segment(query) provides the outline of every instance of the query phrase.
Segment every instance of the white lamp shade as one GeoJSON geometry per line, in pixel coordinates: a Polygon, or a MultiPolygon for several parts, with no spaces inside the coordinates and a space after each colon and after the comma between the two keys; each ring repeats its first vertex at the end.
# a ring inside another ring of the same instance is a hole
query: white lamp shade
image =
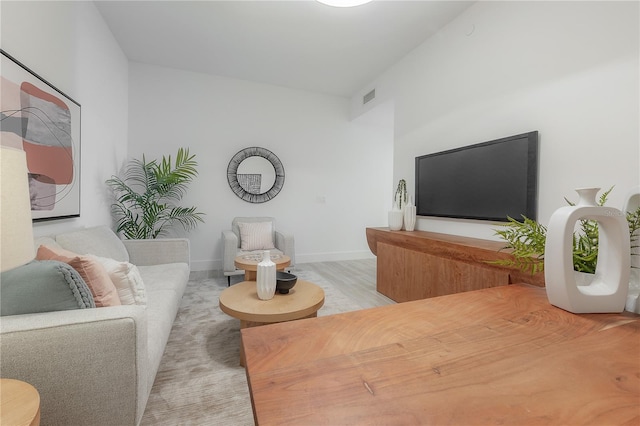
{"type": "Polygon", "coordinates": [[[0,150],[0,249],[1,260],[0,270],[3,271],[20,266],[30,261],[35,257],[33,239],[33,235],[26,155],[24,151],[3,146],[0,150]]]}

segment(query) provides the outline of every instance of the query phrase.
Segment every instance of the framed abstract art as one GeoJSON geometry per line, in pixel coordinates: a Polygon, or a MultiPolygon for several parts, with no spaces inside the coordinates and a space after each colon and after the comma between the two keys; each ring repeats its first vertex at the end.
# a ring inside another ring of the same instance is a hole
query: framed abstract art
{"type": "Polygon", "coordinates": [[[80,155],[81,147],[80,134],[81,105],[73,100],[4,51],[0,49],[0,145],[21,149],[26,153],[32,217],[34,221],[60,219],[80,216],[80,155]]]}

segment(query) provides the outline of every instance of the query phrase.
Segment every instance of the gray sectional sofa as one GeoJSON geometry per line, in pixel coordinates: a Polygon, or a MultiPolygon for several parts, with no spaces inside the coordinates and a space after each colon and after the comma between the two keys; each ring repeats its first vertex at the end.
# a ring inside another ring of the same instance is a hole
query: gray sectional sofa
{"type": "Polygon", "coordinates": [[[80,254],[91,254],[136,265],[144,282],[146,305],[138,304],[3,316],[0,319],[0,375],[4,378],[20,379],[32,384],[39,391],[41,400],[41,421],[43,425],[137,425],[141,419],[175,318],[188,281],[190,269],[189,241],[185,239],[121,240],[107,227],[94,227],[60,234],[50,238],[36,238],[36,250],[40,244],[57,244],[65,249],[80,254]]]}

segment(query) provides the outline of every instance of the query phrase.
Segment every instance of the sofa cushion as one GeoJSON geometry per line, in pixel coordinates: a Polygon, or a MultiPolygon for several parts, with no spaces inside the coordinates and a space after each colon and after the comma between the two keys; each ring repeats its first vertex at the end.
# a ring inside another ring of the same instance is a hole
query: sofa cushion
{"type": "Polygon", "coordinates": [[[114,259],[123,262],[129,262],[129,255],[123,243],[113,231],[105,226],[98,226],[60,234],[56,236],[56,241],[64,248],[78,254],[91,254],[102,257],[114,259]]]}
{"type": "Polygon", "coordinates": [[[184,263],[170,263],[166,264],[142,266],[138,266],[140,273],[145,284],[145,290],[148,298],[151,291],[162,289],[169,289],[178,291],[183,293],[189,278],[190,271],[188,265],[184,263]]]}
{"type": "Polygon", "coordinates": [[[52,260],[35,260],[25,265],[3,272],[0,277],[0,316],[68,310],[94,308],[95,304],[90,289],[75,269],[63,262],[52,260]]]}
{"type": "Polygon", "coordinates": [[[96,307],[117,306],[121,304],[117,291],[107,272],[99,262],[87,256],[82,256],[64,249],[54,248],[45,245],[41,245],[38,249],[36,258],[39,260],[57,260],[67,263],[77,271],[89,287],[93,295],[96,307]]]}
{"type": "Polygon", "coordinates": [[[148,384],[150,388],[153,386],[155,376],[160,365],[167,341],[168,341],[181,301],[179,290],[165,289],[155,289],[148,293],[147,319],[148,365],[150,371],[148,384]]]}
{"type": "Polygon", "coordinates": [[[142,305],[146,305],[147,301],[144,284],[138,268],[134,265],[128,262],[120,262],[113,259],[91,255],[87,255],[91,258],[99,262],[106,270],[118,293],[120,300],[123,305],[129,305],[133,304],[142,305]]]}
{"type": "Polygon", "coordinates": [[[240,234],[240,248],[243,250],[265,250],[274,248],[273,233],[273,226],[272,222],[238,222],[240,234]]]}
{"type": "Polygon", "coordinates": [[[189,279],[189,266],[185,263],[167,263],[169,264],[139,266],[138,268],[145,283],[145,289],[148,302],[147,307],[148,364],[150,369],[149,386],[153,385],[155,375],[158,368],[177,313],[189,279]]]}

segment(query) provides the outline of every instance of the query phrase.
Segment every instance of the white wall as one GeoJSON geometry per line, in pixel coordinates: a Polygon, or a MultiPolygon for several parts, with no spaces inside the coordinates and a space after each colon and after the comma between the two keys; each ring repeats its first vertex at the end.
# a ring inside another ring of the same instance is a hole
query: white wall
{"type": "Polygon", "coordinates": [[[371,257],[366,241],[365,226],[386,226],[386,212],[390,204],[392,189],[392,125],[388,109],[384,106],[354,121],[349,121],[349,100],[262,84],[135,63],[130,63],[130,97],[129,154],[134,157],[160,158],[164,155],[175,154],[179,147],[189,147],[199,164],[199,174],[182,205],[195,205],[206,214],[205,223],[187,235],[191,241],[193,270],[220,269],[222,253],[220,237],[222,230],[229,229],[234,216],[274,216],[277,221],[277,228],[295,234],[297,263],[371,257]],[[283,163],[286,175],[283,190],[272,200],[262,204],[252,204],[241,200],[230,190],[226,176],[227,165],[235,153],[249,146],[261,146],[274,152],[283,163]]]}
{"type": "MultiPolygon", "coordinates": [[[[296,234],[299,262],[371,256],[364,235],[365,226],[384,226],[396,181],[404,177],[413,191],[413,160],[419,155],[532,130],[541,131],[540,220],[544,223],[576,186],[616,186],[609,205],[621,206],[626,190],[639,184],[638,2],[478,2],[457,19],[361,91],[350,103],[344,99],[240,81],[128,63],[92,2],[10,2],[0,2],[0,46],[82,105],[82,201],[80,218],[35,224],[36,236],[76,227],[111,223],[105,180],[123,164],[126,156],[173,154],[179,146],[189,146],[199,161],[201,174],[185,202],[199,206],[207,214],[206,223],[190,234],[195,269],[218,268],[221,255],[219,235],[235,215],[274,215],[281,227],[296,234]],[[273,150],[285,164],[286,179],[283,191],[273,201],[260,205],[247,204],[231,193],[224,176],[229,159],[240,149],[255,145],[273,150]],[[364,109],[360,107],[362,95],[375,86],[377,98],[364,109]],[[348,116],[361,116],[352,122],[348,116]]],[[[493,226],[477,222],[419,218],[417,228],[490,238],[493,226]]]]}
{"type": "Polygon", "coordinates": [[[79,218],[34,223],[35,236],[46,235],[81,226],[111,225],[110,206],[105,180],[115,173],[125,158],[127,149],[128,97],[128,63],[126,58],[92,2],[16,2],[3,0],[0,4],[1,34],[0,42],[3,49],[81,105],[81,214],[79,218]]]}
{"type": "MultiPolygon", "coordinates": [[[[414,160],[416,156],[535,130],[540,131],[539,222],[546,223],[555,209],[565,205],[564,196],[577,201],[573,188],[586,186],[615,187],[607,205],[621,208],[627,191],[640,184],[639,101],[639,2],[485,2],[475,4],[431,39],[426,42],[352,98],[351,114],[355,116],[366,110],[361,105],[362,95],[375,87],[378,102],[394,101],[395,110],[394,182],[401,178],[406,178],[410,193],[414,191],[414,160]]],[[[494,239],[495,225],[477,221],[418,218],[417,229],[494,239]]]]}

